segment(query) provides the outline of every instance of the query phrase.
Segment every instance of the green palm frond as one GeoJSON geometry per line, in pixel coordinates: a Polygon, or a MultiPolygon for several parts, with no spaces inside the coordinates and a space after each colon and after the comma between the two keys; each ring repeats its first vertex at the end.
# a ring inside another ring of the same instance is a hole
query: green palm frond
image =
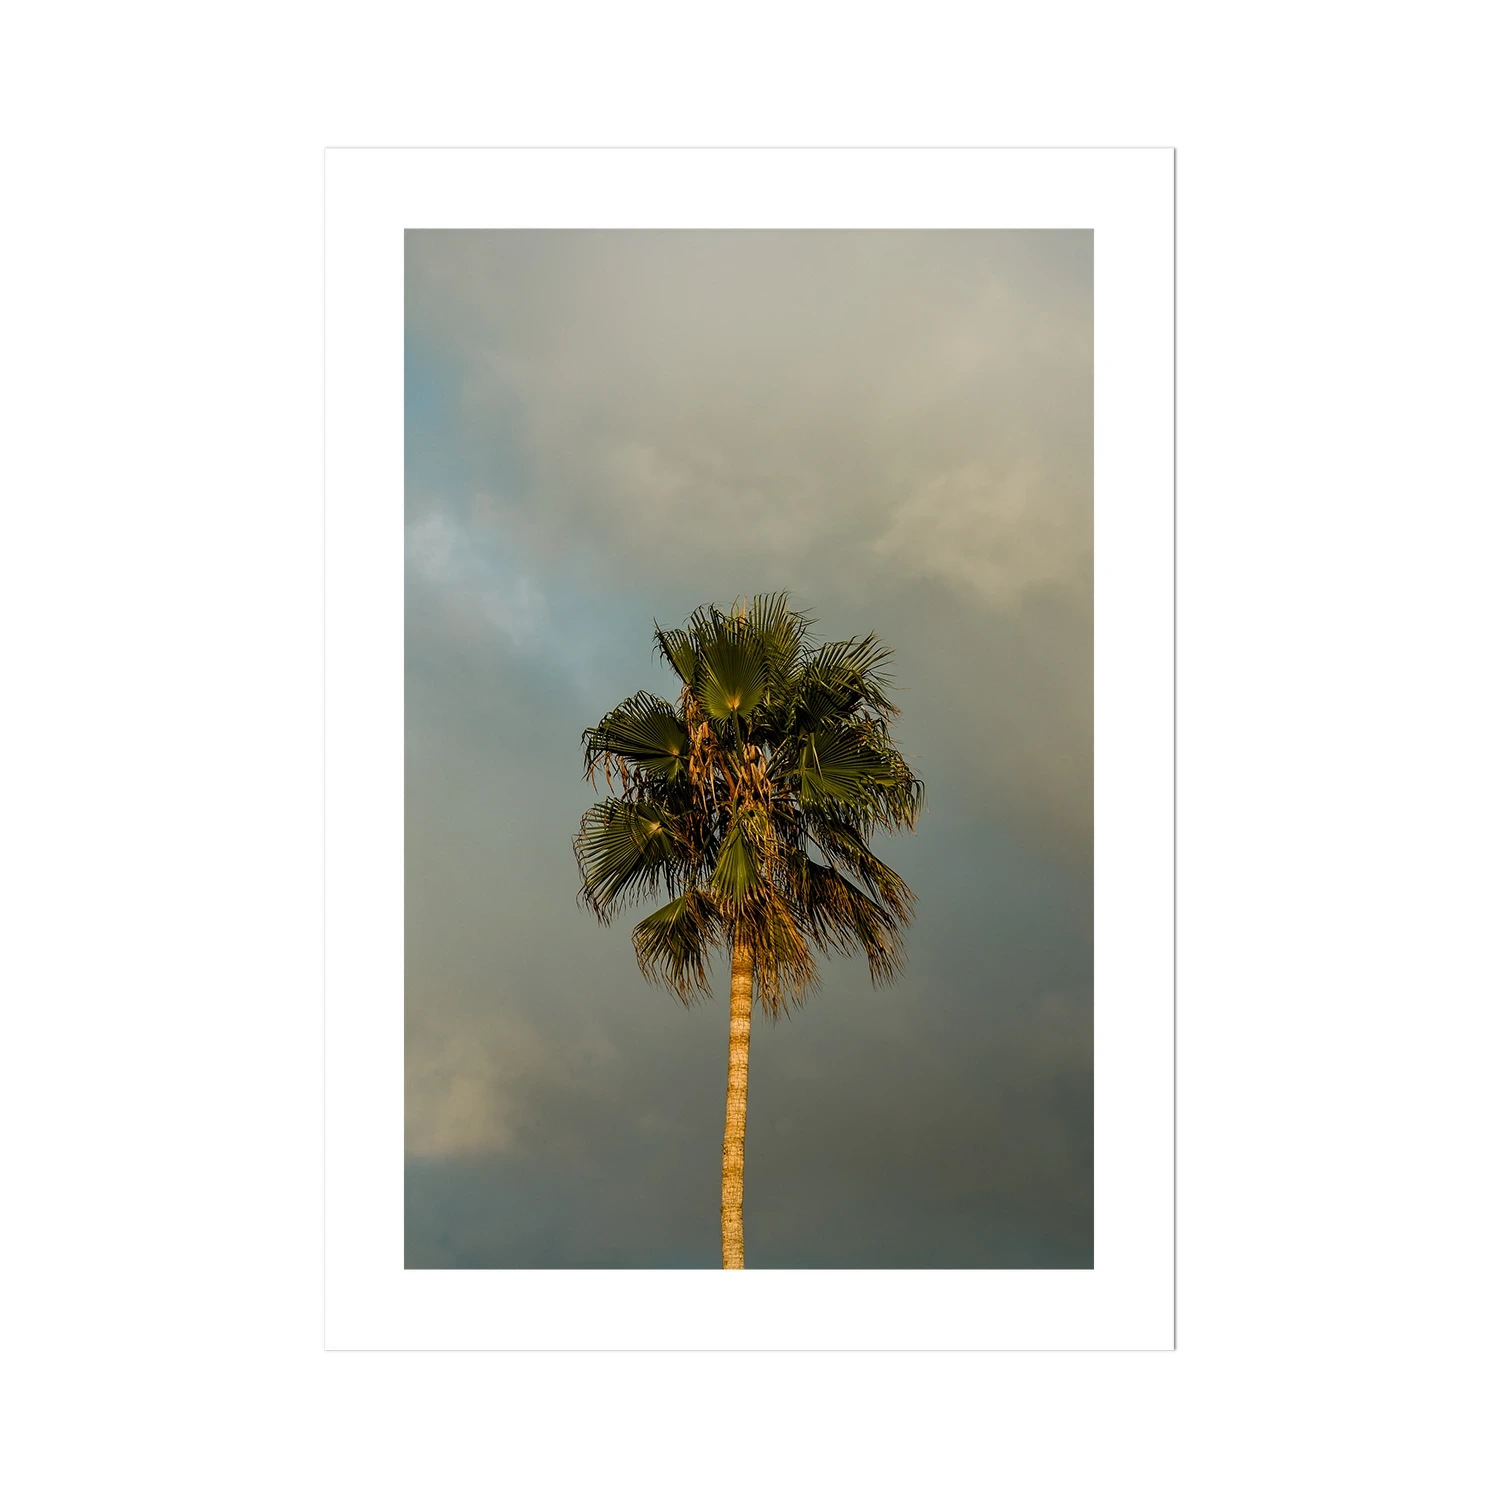
{"type": "Polygon", "coordinates": [[[809,819],[808,837],[835,871],[861,886],[882,903],[903,923],[910,921],[916,902],[915,894],[899,875],[875,855],[859,830],[837,819],[809,819]]]}
{"type": "Polygon", "coordinates": [[[833,816],[853,821],[867,831],[911,831],[925,806],[925,787],[896,749],[883,724],[856,718],[801,736],[788,737],[777,771],[796,780],[807,810],[821,809],[833,816]],[[795,748],[795,761],[785,752],[795,748]]]}
{"type": "Polygon", "coordinates": [[[609,920],[621,899],[635,894],[652,895],[673,884],[673,876],[680,863],[670,827],[669,814],[652,804],[611,798],[592,806],[583,816],[574,847],[583,883],[579,896],[604,922],[609,920]]]}
{"type": "Polygon", "coordinates": [[[887,831],[913,831],[925,807],[927,789],[922,781],[910,774],[881,789],[877,798],[881,811],[876,825],[887,831]]]}
{"type": "Polygon", "coordinates": [[[786,592],[754,596],[748,605],[745,616],[749,630],[761,643],[766,662],[768,677],[784,695],[794,675],[800,671],[802,649],[813,621],[809,614],[789,608],[786,592]]]}
{"type": "Polygon", "coordinates": [[[857,809],[878,805],[880,789],[894,785],[898,776],[888,757],[867,745],[854,727],[842,726],[809,733],[803,741],[796,768],[804,798],[815,804],[830,802],[857,809]]]}
{"type": "Polygon", "coordinates": [[[892,655],[873,634],[860,640],[827,643],[819,649],[808,664],[807,673],[809,680],[842,697],[845,705],[841,711],[849,715],[861,708],[867,708],[885,716],[894,716],[899,712],[888,695],[890,680],[885,668],[892,655]]]}
{"type": "Polygon", "coordinates": [[[714,896],[726,911],[736,911],[760,879],[762,862],[753,844],[744,816],[732,821],[726,835],[719,844],[714,869],[709,883],[714,896]]]}
{"type": "Polygon", "coordinates": [[[679,629],[663,630],[659,626],[654,628],[654,639],[657,652],[671,667],[681,681],[686,685],[690,685],[694,679],[697,663],[697,655],[692,638],[687,631],[679,629]]]}
{"type": "Polygon", "coordinates": [[[586,767],[590,771],[607,756],[613,755],[647,771],[658,772],[670,780],[682,771],[689,746],[687,727],[669,703],[648,692],[642,692],[622,703],[583,736],[586,767]]]}
{"type": "Polygon", "coordinates": [[[713,902],[698,890],[683,893],[642,920],[631,934],[641,972],[650,981],[659,983],[673,992],[686,1005],[701,995],[708,996],[711,956],[724,939],[724,925],[713,902]]]}
{"type": "Polygon", "coordinates": [[[748,719],[759,705],[766,689],[768,672],[765,647],[761,640],[741,621],[720,617],[697,643],[693,691],[700,705],[711,720],[724,721],[737,717],[748,719]]]}
{"type": "Polygon", "coordinates": [[[800,870],[799,906],[811,938],[821,948],[866,958],[873,983],[890,983],[901,973],[903,960],[900,928],[907,919],[905,914],[874,899],[830,867],[805,859],[800,870]]]}

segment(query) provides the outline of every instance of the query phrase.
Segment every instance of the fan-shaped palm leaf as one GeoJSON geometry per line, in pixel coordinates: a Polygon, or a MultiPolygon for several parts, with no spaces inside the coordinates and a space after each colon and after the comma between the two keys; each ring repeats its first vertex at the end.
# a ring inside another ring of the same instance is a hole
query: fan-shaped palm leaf
{"type": "Polygon", "coordinates": [[[803,797],[814,804],[834,802],[857,810],[878,805],[878,790],[895,785],[897,774],[888,757],[868,746],[856,730],[847,725],[808,734],[802,742],[797,768],[803,797]]]}
{"type": "Polygon", "coordinates": [[[761,861],[752,843],[747,815],[741,814],[730,826],[718,847],[717,856],[709,885],[714,896],[726,911],[736,911],[761,878],[761,861]]]}
{"type": "Polygon", "coordinates": [[[874,899],[833,869],[804,858],[800,863],[799,906],[810,937],[821,948],[866,957],[873,983],[891,983],[902,970],[901,926],[907,918],[904,911],[874,899]]]}
{"type": "Polygon", "coordinates": [[[665,811],[650,804],[612,798],[594,805],[584,814],[575,846],[583,884],[580,895],[602,920],[609,921],[614,905],[627,895],[654,895],[664,886],[671,886],[673,874],[680,867],[665,811]]]}
{"type": "Polygon", "coordinates": [[[678,896],[642,920],[632,933],[638,963],[645,978],[668,987],[685,1005],[710,993],[709,977],[712,952],[723,942],[724,925],[714,905],[701,891],[690,891],[678,896]]]}
{"type": "Polygon", "coordinates": [[[590,770],[607,756],[613,755],[645,770],[659,772],[669,779],[675,778],[683,769],[689,747],[689,736],[686,726],[670,704],[650,693],[642,692],[622,703],[584,735],[585,759],[590,770]]]}
{"type": "Polygon", "coordinates": [[[680,680],[686,685],[693,683],[697,662],[697,655],[692,638],[687,631],[679,629],[667,630],[655,627],[654,638],[658,654],[667,661],[680,680]]]}
{"type": "Polygon", "coordinates": [[[768,674],[765,648],[760,639],[737,621],[723,620],[697,646],[697,658],[693,686],[695,695],[704,712],[713,720],[724,721],[737,717],[748,719],[759,705],[765,690],[768,674]]]}

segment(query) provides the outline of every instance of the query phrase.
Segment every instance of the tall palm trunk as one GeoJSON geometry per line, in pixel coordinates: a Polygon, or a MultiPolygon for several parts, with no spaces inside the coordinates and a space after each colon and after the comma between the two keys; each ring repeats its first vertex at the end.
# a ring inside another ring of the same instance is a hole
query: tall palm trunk
{"type": "Polygon", "coordinates": [[[722,1160],[721,1217],[722,1268],[744,1269],[743,1206],[744,1150],[746,1123],[750,1032],[753,991],[751,954],[747,946],[735,944],[731,960],[730,1025],[725,1127],[722,1160]]]}

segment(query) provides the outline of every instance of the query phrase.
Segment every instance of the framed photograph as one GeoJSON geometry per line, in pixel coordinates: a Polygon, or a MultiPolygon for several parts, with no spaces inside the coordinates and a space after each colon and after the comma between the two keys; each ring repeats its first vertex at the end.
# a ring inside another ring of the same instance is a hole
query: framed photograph
{"type": "Polygon", "coordinates": [[[1163,1349],[1174,1343],[1173,156],[1170,150],[438,150],[344,149],[326,155],[326,1342],[331,1349],[1163,1349]]]}

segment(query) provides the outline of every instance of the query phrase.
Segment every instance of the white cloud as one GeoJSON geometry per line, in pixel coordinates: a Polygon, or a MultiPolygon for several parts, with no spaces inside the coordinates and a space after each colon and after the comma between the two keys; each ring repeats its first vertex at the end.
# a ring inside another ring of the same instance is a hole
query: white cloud
{"type": "MultiPolygon", "coordinates": [[[[443,1032],[425,1030],[408,1037],[406,1071],[406,1147],[409,1158],[504,1154],[515,1145],[517,1131],[524,1120],[525,1101],[547,1054],[534,1028],[516,1011],[496,1005],[486,1017],[464,1016],[462,1026],[443,1032]]],[[[430,1026],[437,1025],[440,1012],[428,1006],[420,1013],[430,1026]]]]}
{"type": "Polygon", "coordinates": [[[524,648],[536,643],[545,626],[544,603],[541,590],[530,576],[505,566],[494,545],[495,539],[482,525],[465,525],[441,510],[433,509],[421,514],[407,527],[406,552],[408,563],[422,579],[438,587],[448,605],[477,614],[514,647],[524,648]]]}

